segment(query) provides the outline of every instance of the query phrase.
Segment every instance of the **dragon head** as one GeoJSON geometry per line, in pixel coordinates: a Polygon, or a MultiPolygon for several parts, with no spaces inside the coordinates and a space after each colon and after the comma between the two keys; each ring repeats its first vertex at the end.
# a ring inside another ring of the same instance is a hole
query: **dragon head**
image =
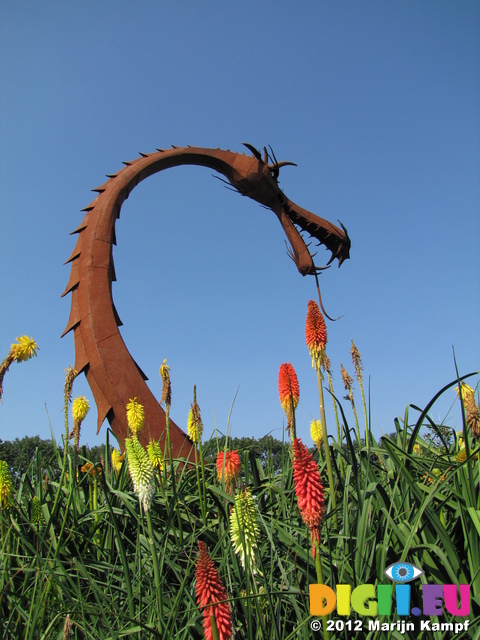
{"type": "Polygon", "coordinates": [[[339,266],[348,258],[351,242],[346,229],[341,222],[341,228],[297,205],[288,199],[279,187],[278,180],[280,168],[287,165],[296,165],[291,162],[278,162],[271,148],[269,153],[264,147],[264,156],[250,144],[244,143],[254,157],[238,156],[239,161],[234,163],[234,171],[228,178],[230,183],[240,194],[247,196],[274,211],[281,223],[290,244],[288,251],[302,276],[313,274],[330,266],[334,259],[338,259],[339,266]],[[300,232],[307,232],[312,239],[325,246],[333,254],[325,267],[316,266],[313,259],[316,254],[311,254],[309,248],[311,241],[307,245],[300,232]]]}

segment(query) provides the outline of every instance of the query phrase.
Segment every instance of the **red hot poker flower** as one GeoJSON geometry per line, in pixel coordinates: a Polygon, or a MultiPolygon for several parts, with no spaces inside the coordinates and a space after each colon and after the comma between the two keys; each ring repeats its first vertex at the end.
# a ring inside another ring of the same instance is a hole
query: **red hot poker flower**
{"type": "Polygon", "coordinates": [[[203,541],[199,541],[199,554],[196,567],[196,589],[197,603],[203,610],[205,640],[212,640],[213,637],[210,616],[214,615],[216,624],[218,630],[219,640],[227,640],[231,638],[232,630],[231,612],[228,602],[220,602],[228,599],[227,593],[216,568],[208,553],[207,547],[203,541]]]}
{"type": "Polygon", "coordinates": [[[306,343],[312,358],[312,366],[316,369],[320,369],[321,361],[327,342],[327,332],[324,318],[317,304],[313,299],[308,302],[305,332],[306,343]]]}
{"type": "Polygon", "coordinates": [[[220,483],[224,472],[225,482],[226,485],[235,484],[240,474],[241,466],[240,458],[237,450],[232,451],[227,451],[224,464],[224,452],[220,451],[217,455],[216,463],[217,469],[217,476],[220,483]]]}
{"type": "Polygon", "coordinates": [[[312,554],[315,558],[315,540],[318,544],[320,540],[320,526],[324,511],[324,491],[318,466],[308,449],[299,438],[295,438],[292,445],[293,455],[293,480],[299,508],[304,522],[309,527],[311,534],[312,554]]]}
{"type": "Polygon", "coordinates": [[[292,364],[288,363],[282,363],[280,366],[278,380],[279,400],[286,414],[288,423],[288,428],[292,427],[293,424],[294,410],[298,405],[300,394],[298,379],[296,373],[292,364]]]}

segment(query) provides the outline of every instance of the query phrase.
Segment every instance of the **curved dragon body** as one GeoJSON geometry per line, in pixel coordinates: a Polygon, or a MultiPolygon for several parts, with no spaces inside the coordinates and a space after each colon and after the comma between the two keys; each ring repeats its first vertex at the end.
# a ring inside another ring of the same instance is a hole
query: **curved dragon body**
{"type": "MultiPolygon", "coordinates": [[[[349,255],[350,241],[344,227],[340,228],[297,206],[286,197],[278,186],[277,180],[280,167],[290,163],[279,163],[265,150],[264,159],[251,145],[246,145],[252,152],[252,156],[222,150],[191,147],[182,148],[178,147],[146,154],[130,162],[116,174],[108,176],[108,181],[92,191],[98,192],[96,199],[83,210],[87,213],[82,222],[73,233],[78,234],[77,243],[67,263],[71,263],[70,279],[63,294],[72,293],[70,317],[63,335],[73,329],[75,346],[75,371],[84,372],[94,396],[98,412],[98,432],[105,418],[109,420],[112,430],[122,444],[127,434],[126,405],[133,396],[144,406],[146,418],[144,436],[163,441],[166,433],[166,414],[146,384],[147,379],[130,354],[118,329],[121,324],[112,299],[112,282],[115,278],[112,250],[115,243],[115,223],[123,203],[137,184],[154,173],[179,165],[199,165],[208,167],[221,174],[240,193],[273,210],[279,219],[291,245],[290,254],[302,276],[318,271],[297,227],[307,232],[332,252],[331,263],[336,257],[340,265],[349,255]]],[[[184,432],[170,420],[170,436],[174,456],[189,457],[192,444],[184,432]]]]}

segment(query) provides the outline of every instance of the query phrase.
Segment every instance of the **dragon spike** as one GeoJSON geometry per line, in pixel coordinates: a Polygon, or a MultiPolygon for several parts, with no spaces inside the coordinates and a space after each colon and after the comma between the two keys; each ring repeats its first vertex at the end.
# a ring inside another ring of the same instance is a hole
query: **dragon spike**
{"type": "Polygon", "coordinates": [[[108,182],[97,187],[92,189],[91,191],[99,193],[103,193],[106,189],[108,184],[108,182]]]}
{"type": "Polygon", "coordinates": [[[269,162],[269,155],[266,147],[264,147],[264,156],[263,160],[264,164],[268,164],[269,162]]]}
{"type": "Polygon", "coordinates": [[[348,237],[348,234],[347,229],[339,219],[337,219],[343,230],[348,237]]]}
{"type": "Polygon", "coordinates": [[[82,209],[81,208],[81,212],[87,212],[91,210],[95,207],[96,201],[94,200],[88,205],[82,209]]]}
{"type": "Polygon", "coordinates": [[[255,158],[260,161],[263,161],[260,153],[257,149],[248,143],[241,143],[248,149],[249,149],[255,158]]]}

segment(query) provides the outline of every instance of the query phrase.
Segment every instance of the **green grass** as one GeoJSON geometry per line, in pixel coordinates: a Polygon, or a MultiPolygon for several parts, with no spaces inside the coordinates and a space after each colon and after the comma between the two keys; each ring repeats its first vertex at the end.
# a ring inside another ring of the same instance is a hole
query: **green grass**
{"type": "MultiPolygon", "coordinates": [[[[196,602],[195,573],[199,539],[205,542],[229,596],[236,639],[285,639],[323,637],[310,629],[309,584],[317,582],[317,569],[311,554],[309,533],[298,512],[288,448],[275,471],[268,458],[264,465],[248,450],[243,451],[241,483],[250,487],[255,500],[259,533],[254,554],[244,569],[233,548],[229,530],[234,498],[217,479],[216,464],[198,459],[199,468],[174,459],[156,479],[156,493],[149,513],[143,511],[133,489],[126,462],[117,475],[110,465],[108,432],[102,473],[96,476],[78,471],[86,461],[70,447],[65,453],[56,447],[53,459],[44,458],[38,448],[27,470],[15,482],[15,491],[9,508],[3,504],[0,515],[0,636],[6,640],[93,638],[101,640],[124,638],[203,638],[203,616],[196,602]],[[32,524],[32,499],[37,496],[45,523],[32,524]]],[[[445,425],[436,425],[429,416],[435,403],[443,394],[453,394],[460,378],[447,384],[423,410],[409,406],[403,420],[395,420],[395,433],[378,443],[369,430],[359,446],[356,423],[350,427],[341,403],[336,403],[341,441],[329,438],[333,486],[329,486],[325,455],[315,451],[325,489],[326,509],[321,531],[320,560],[324,583],[330,586],[388,583],[383,571],[394,562],[407,561],[421,568],[425,573],[412,584],[412,606],[420,606],[420,583],[461,583],[471,585],[470,630],[456,637],[480,638],[480,539],[479,440],[474,439],[458,400],[458,424],[462,424],[467,457],[459,462],[457,437],[446,447],[433,446],[424,434],[445,435],[445,425]]],[[[453,637],[450,631],[418,631],[403,635],[394,630],[387,637],[434,639],[453,637]]],[[[366,617],[356,638],[386,638],[385,631],[368,631],[366,617]]],[[[352,632],[333,630],[330,639],[349,638],[352,632]]],[[[440,621],[456,621],[447,612],[440,621]]],[[[396,613],[382,621],[397,621],[396,613]]],[[[351,619],[359,618],[352,609],[351,619]]]]}

